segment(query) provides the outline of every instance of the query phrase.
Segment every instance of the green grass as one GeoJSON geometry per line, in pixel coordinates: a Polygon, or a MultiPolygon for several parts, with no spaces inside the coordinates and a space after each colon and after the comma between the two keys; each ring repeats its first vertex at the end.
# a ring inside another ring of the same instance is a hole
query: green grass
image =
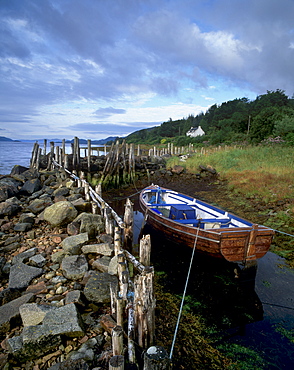
{"type": "Polygon", "coordinates": [[[254,146],[256,147],[235,148],[225,147],[206,150],[204,153],[200,151],[196,153],[185,162],[181,162],[178,157],[172,157],[168,162],[167,166],[172,166],[178,164],[185,166],[188,171],[194,173],[199,172],[199,166],[210,166],[216,169],[220,177],[229,181],[229,185],[231,190],[242,194],[248,197],[259,196],[267,201],[276,201],[286,199],[292,200],[292,205],[294,208],[294,157],[293,148],[277,146],[270,147],[266,146],[254,146]]]}

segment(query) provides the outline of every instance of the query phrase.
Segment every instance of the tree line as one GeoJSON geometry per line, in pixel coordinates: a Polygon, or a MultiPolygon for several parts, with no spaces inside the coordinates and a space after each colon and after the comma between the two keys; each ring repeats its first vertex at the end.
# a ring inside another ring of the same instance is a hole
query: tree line
{"type": "Polygon", "coordinates": [[[189,143],[213,145],[238,143],[243,142],[250,144],[256,144],[266,140],[279,140],[294,146],[294,99],[287,96],[283,90],[278,89],[275,91],[269,91],[265,94],[257,96],[255,100],[251,101],[247,98],[240,98],[225,102],[219,105],[215,104],[210,107],[205,113],[201,113],[195,116],[191,115],[185,118],[174,121],[170,118],[167,122],[163,122],[160,126],[140,130],[133,133],[124,138],[128,143],[141,144],[148,144],[150,145],[171,142],[178,146],[188,145],[189,143]],[[205,133],[205,135],[194,138],[186,136],[187,131],[192,127],[196,127],[201,126],[205,133]]]}

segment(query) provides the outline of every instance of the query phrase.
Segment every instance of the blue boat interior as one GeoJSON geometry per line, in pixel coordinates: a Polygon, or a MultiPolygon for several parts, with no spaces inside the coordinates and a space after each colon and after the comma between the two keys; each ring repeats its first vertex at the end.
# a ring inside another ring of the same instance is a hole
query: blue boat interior
{"type": "Polygon", "coordinates": [[[224,228],[233,227],[247,227],[252,225],[251,223],[216,207],[195,199],[170,190],[161,189],[159,187],[155,189],[149,189],[143,194],[143,198],[147,205],[149,207],[157,214],[188,226],[198,227],[204,229],[224,228]]]}

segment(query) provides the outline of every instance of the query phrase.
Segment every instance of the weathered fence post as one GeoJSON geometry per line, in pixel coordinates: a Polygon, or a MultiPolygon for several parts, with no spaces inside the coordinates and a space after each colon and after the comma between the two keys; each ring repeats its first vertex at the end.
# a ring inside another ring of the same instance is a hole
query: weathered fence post
{"type": "Polygon", "coordinates": [[[134,221],[133,204],[130,200],[129,197],[126,201],[125,207],[124,220],[125,225],[124,230],[124,245],[126,249],[130,250],[132,249],[133,235],[133,225],[134,221]]]}
{"type": "Polygon", "coordinates": [[[122,355],[112,356],[109,362],[109,370],[124,370],[124,357],[122,355]]]}
{"type": "Polygon", "coordinates": [[[150,235],[145,235],[140,240],[139,257],[139,261],[145,266],[150,266],[151,245],[151,242],[150,235]]]}
{"type": "Polygon", "coordinates": [[[90,174],[91,164],[91,140],[87,140],[88,147],[87,151],[88,149],[87,165],[88,171],[90,174]]]}
{"type": "Polygon", "coordinates": [[[153,344],[155,329],[155,310],[156,302],[154,292],[154,271],[152,268],[150,272],[144,272],[141,274],[135,276],[134,287],[134,305],[135,311],[136,335],[139,346],[146,349],[149,346],[153,344]]]}
{"type": "Polygon", "coordinates": [[[159,346],[151,346],[144,354],[144,365],[143,370],[170,370],[171,368],[171,362],[169,358],[168,354],[164,348],[159,346]]]}
{"type": "Polygon", "coordinates": [[[114,356],[118,355],[122,355],[123,351],[123,331],[122,327],[117,325],[113,328],[111,333],[112,337],[112,344],[113,354],[114,356]]]}

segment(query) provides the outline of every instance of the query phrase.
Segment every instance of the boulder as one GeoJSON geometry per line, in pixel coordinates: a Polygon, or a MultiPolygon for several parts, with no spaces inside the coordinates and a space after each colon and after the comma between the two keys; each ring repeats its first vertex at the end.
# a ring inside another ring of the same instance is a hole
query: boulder
{"type": "Polygon", "coordinates": [[[103,272],[108,272],[109,265],[111,260],[110,257],[103,256],[103,257],[97,259],[93,262],[92,267],[94,269],[103,272]]]}
{"type": "Polygon", "coordinates": [[[101,303],[105,304],[110,302],[110,284],[115,284],[117,287],[118,283],[117,277],[106,273],[95,272],[89,279],[85,286],[84,290],[84,294],[87,299],[92,302],[97,303],[101,303]]]}
{"type": "Polygon", "coordinates": [[[27,208],[30,211],[34,214],[37,214],[41,212],[46,208],[52,205],[53,203],[51,199],[51,197],[47,196],[47,197],[35,199],[30,202],[27,208]]]}
{"type": "Polygon", "coordinates": [[[32,178],[34,179],[27,180],[22,187],[20,191],[23,194],[32,194],[36,192],[42,188],[42,185],[39,179],[37,178],[32,178]]]}
{"type": "Polygon", "coordinates": [[[20,313],[19,310],[22,305],[29,302],[33,299],[34,295],[32,293],[28,293],[21,296],[5,304],[0,307],[0,333],[3,334],[8,332],[11,328],[11,322],[17,323],[17,321],[20,317],[20,313]]]}
{"type": "Polygon", "coordinates": [[[18,194],[20,192],[19,191],[18,187],[22,185],[22,182],[19,181],[9,177],[5,177],[0,180],[0,201],[4,201],[18,194]]]}
{"type": "MultiPolygon", "coordinates": [[[[13,203],[6,200],[6,201],[0,203],[0,217],[3,216],[8,216],[10,217],[14,215],[18,212],[20,208],[18,203],[13,203]]],[[[0,192],[1,193],[1,189],[0,192]]],[[[1,194],[0,195],[1,197],[1,194]]]]}
{"type": "Polygon", "coordinates": [[[96,254],[100,254],[106,256],[112,256],[114,252],[114,245],[109,243],[98,243],[100,244],[96,244],[84,245],[82,248],[82,252],[85,254],[93,253],[96,254]]]}
{"type": "Polygon", "coordinates": [[[21,289],[27,288],[31,281],[35,278],[39,276],[44,272],[41,268],[37,268],[32,266],[29,266],[21,262],[12,266],[10,270],[8,287],[10,288],[21,289]]]}
{"type": "Polygon", "coordinates": [[[64,239],[60,244],[60,245],[66,253],[73,255],[80,254],[81,252],[81,248],[84,244],[88,242],[89,238],[88,237],[88,233],[87,232],[74,235],[70,236],[64,239]]]}
{"type": "Polygon", "coordinates": [[[77,256],[79,255],[75,255],[73,256],[69,256],[65,257],[62,261],[62,265],[61,265],[63,272],[64,275],[67,279],[76,280],[82,279],[84,275],[88,270],[88,263],[84,255],[77,256]]]}
{"type": "Polygon", "coordinates": [[[57,226],[61,226],[69,223],[73,221],[76,217],[78,212],[77,211],[74,206],[70,202],[66,201],[62,201],[52,205],[45,209],[44,214],[44,219],[48,222],[54,227],[57,226]]]}

